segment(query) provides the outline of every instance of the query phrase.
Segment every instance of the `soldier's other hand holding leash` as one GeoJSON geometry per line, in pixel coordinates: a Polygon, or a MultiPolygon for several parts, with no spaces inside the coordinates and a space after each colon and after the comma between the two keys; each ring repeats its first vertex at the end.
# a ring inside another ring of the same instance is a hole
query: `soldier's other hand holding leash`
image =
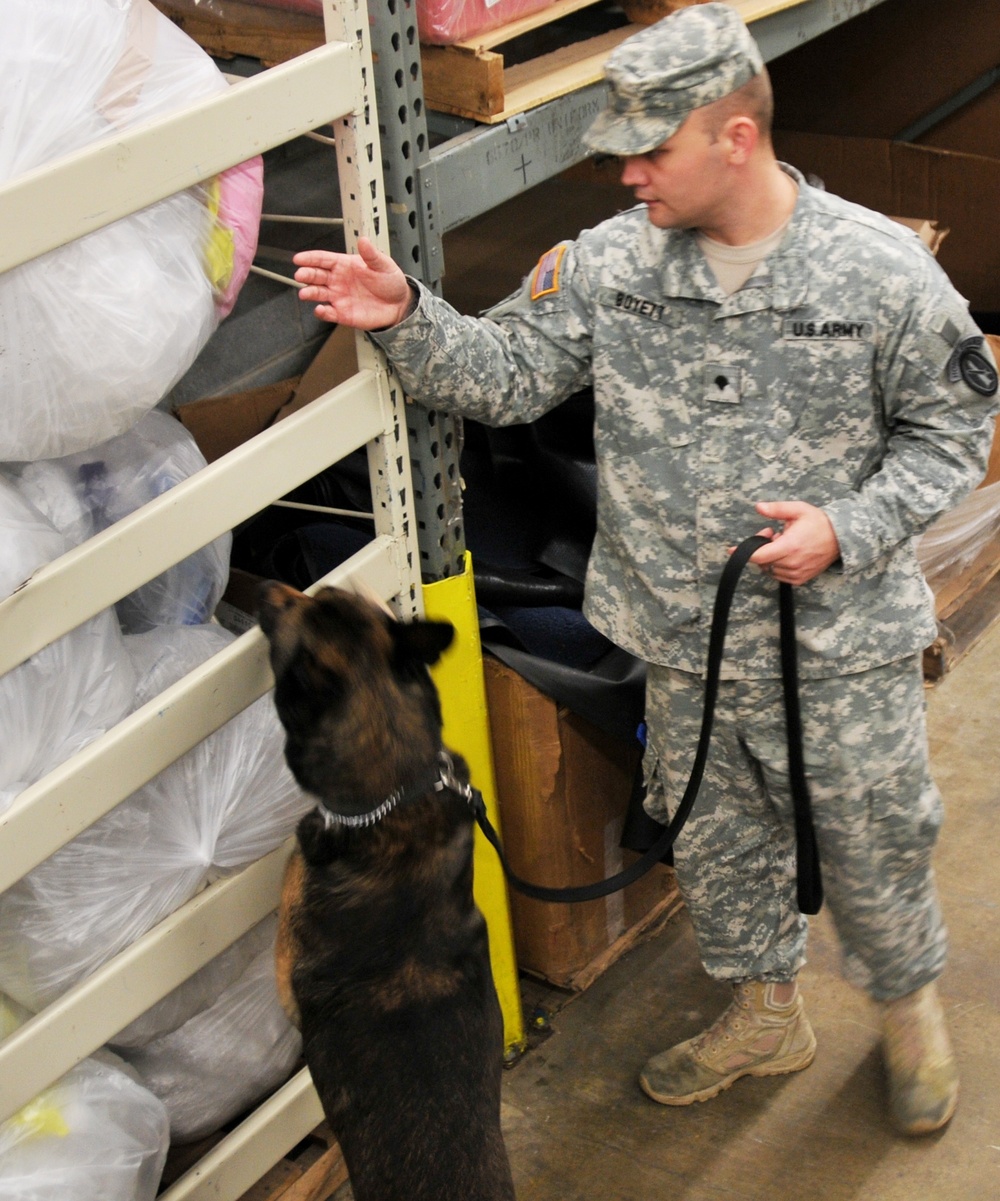
{"type": "Polygon", "coordinates": [[[783,528],[776,534],[771,526],[758,532],[762,535],[772,538],[771,542],[757,551],[749,560],[780,582],[796,585],[807,583],[835,563],[840,556],[839,542],[830,519],[822,509],[804,502],[791,501],[787,502],[760,502],[755,507],[758,513],[783,524],[783,528]]]}

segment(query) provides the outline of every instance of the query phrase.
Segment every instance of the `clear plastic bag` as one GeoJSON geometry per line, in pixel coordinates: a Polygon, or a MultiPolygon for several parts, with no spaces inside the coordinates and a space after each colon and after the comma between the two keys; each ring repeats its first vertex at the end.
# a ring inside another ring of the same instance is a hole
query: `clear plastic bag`
{"type": "MultiPolygon", "coordinates": [[[[193,437],[177,419],[155,409],[141,417],[132,429],[86,452],[22,465],[17,477],[19,491],[52,521],[72,546],[105,529],[203,468],[207,464],[193,437]]],[[[232,536],[228,532],[122,599],[115,607],[124,632],[141,633],[158,626],[178,624],[197,625],[209,621],[227,583],[232,536]]]]}
{"type": "MultiPolygon", "coordinates": [[[[253,159],[242,173],[234,167],[232,186],[214,180],[179,193],[0,275],[0,401],[4,418],[0,431],[0,462],[52,458],[91,447],[129,428],[142,413],[153,407],[187,369],[233,301],[255,247],[262,182],[260,162],[253,159]],[[224,225],[221,213],[228,212],[234,225],[224,225]]],[[[207,54],[145,0],[3,0],[0,15],[0,183],[117,132],[226,89],[226,81],[207,54]]]]}
{"type": "MultiPolygon", "coordinates": [[[[36,1012],[127,946],[209,883],[273,850],[287,838],[311,803],[295,784],[283,757],[284,736],[270,697],[265,695],[174,763],[0,896],[0,988],[36,1012]]],[[[217,625],[164,627],[123,640],[136,672],[136,708],[232,642],[234,636],[217,625]]]]}
{"type": "Polygon", "coordinates": [[[1000,481],[975,490],[954,508],[944,514],[917,539],[916,546],[917,557],[928,583],[935,592],[971,565],[988,544],[1000,535],[1000,481]]]}
{"type": "Polygon", "coordinates": [[[196,1015],[211,1006],[223,992],[242,976],[256,957],[267,950],[273,951],[277,920],[273,915],[258,924],[121,1031],[109,1042],[121,1054],[144,1047],[155,1039],[176,1030],[196,1015]]]}
{"type": "Polygon", "coordinates": [[[141,1049],[123,1052],[149,1089],[163,1101],[170,1116],[171,1139],[175,1144],[196,1141],[247,1109],[286,1080],[301,1054],[301,1036],[284,1015],[277,994],[272,928],[272,944],[258,954],[239,979],[223,991],[213,1004],[173,1031],[158,1038],[141,1049]]]}
{"type": "MultiPolygon", "coordinates": [[[[125,717],[133,704],[135,675],[112,610],[105,610],[40,651],[0,678],[0,813],[7,809],[15,796],[125,717]]],[[[0,597],[7,597],[39,568],[71,549],[68,542],[18,491],[9,477],[0,471],[0,597]]]]}
{"type": "Polygon", "coordinates": [[[85,1060],[0,1126],[0,1198],[12,1201],[154,1201],[169,1146],[169,1122],[164,1104],[150,1091],[135,1080],[131,1069],[103,1052],[100,1056],[85,1060]]]}

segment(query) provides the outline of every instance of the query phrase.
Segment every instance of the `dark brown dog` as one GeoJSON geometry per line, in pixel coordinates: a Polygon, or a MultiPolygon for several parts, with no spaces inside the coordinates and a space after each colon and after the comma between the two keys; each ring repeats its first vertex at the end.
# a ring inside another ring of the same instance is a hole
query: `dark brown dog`
{"type": "MultiPolygon", "coordinates": [[[[473,813],[465,796],[441,782],[441,707],[427,668],[453,640],[452,626],[438,622],[398,623],[377,606],[352,594],[325,587],[312,599],[282,584],[267,583],[259,591],[260,624],[270,643],[277,711],[287,733],[286,758],[297,781],[321,803],[299,823],[297,847],[284,879],[277,947],[278,983],[283,1005],[303,1033],[305,1056],[331,1128],[341,1145],[356,1201],[510,1201],[515,1193],[500,1130],[502,1020],[491,973],[485,922],[473,903],[472,886],[473,813]],[[388,808],[369,825],[342,824],[347,820],[388,808]]],[[[457,780],[467,784],[467,767],[453,755],[457,780]]]]}

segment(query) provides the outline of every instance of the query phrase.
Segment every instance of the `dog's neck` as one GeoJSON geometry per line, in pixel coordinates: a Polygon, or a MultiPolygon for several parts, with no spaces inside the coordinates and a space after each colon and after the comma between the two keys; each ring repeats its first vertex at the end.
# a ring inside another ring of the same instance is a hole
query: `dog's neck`
{"type": "Polygon", "coordinates": [[[475,791],[468,782],[461,780],[457,775],[455,761],[443,746],[438,752],[433,768],[408,784],[402,785],[394,790],[372,809],[362,814],[348,814],[336,812],[322,800],[318,800],[317,807],[327,830],[336,827],[367,828],[375,825],[397,809],[421,799],[431,792],[441,792],[448,790],[458,793],[472,805],[475,791]]]}

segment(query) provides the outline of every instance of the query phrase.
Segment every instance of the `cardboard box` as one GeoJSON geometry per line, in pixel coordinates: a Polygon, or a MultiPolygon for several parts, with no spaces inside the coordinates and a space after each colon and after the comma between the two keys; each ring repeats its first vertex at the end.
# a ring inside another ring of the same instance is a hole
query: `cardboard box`
{"type": "Polygon", "coordinates": [[[821,178],[829,191],[880,212],[923,217],[950,231],[937,252],[939,263],[975,312],[1000,312],[1000,225],[995,220],[995,198],[1000,195],[1000,159],[954,152],[935,147],[875,139],[782,131],[774,133],[777,155],[806,173],[821,178]]]}
{"type": "MultiPolygon", "coordinates": [[[[640,752],[638,745],[617,741],[533,687],[509,667],[487,654],[484,666],[496,780],[505,850],[513,870],[527,881],[553,887],[587,884],[606,878],[638,858],[618,846],[640,752]]],[[[562,987],[582,988],[641,935],[670,917],[681,905],[673,870],[658,864],[648,874],[625,890],[603,899],[569,905],[540,902],[510,891],[512,919],[519,967],[562,987]]]]}
{"type": "Polygon", "coordinates": [[[304,374],[251,390],[193,401],[177,407],[173,412],[191,433],[208,462],[212,462],[278,421],[283,419],[350,377],[358,371],[354,331],[338,326],[332,332],[304,374]]]}
{"type": "Polygon", "coordinates": [[[768,63],[775,92],[777,125],[809,132],[892,139],[961,92],[966,86],[997,65],[997,47],[1000,43],[1000,7],[995,0],[967,0],[946,4],[939,0],[886,0],[835,25],[826,32],[768,63]]]}

